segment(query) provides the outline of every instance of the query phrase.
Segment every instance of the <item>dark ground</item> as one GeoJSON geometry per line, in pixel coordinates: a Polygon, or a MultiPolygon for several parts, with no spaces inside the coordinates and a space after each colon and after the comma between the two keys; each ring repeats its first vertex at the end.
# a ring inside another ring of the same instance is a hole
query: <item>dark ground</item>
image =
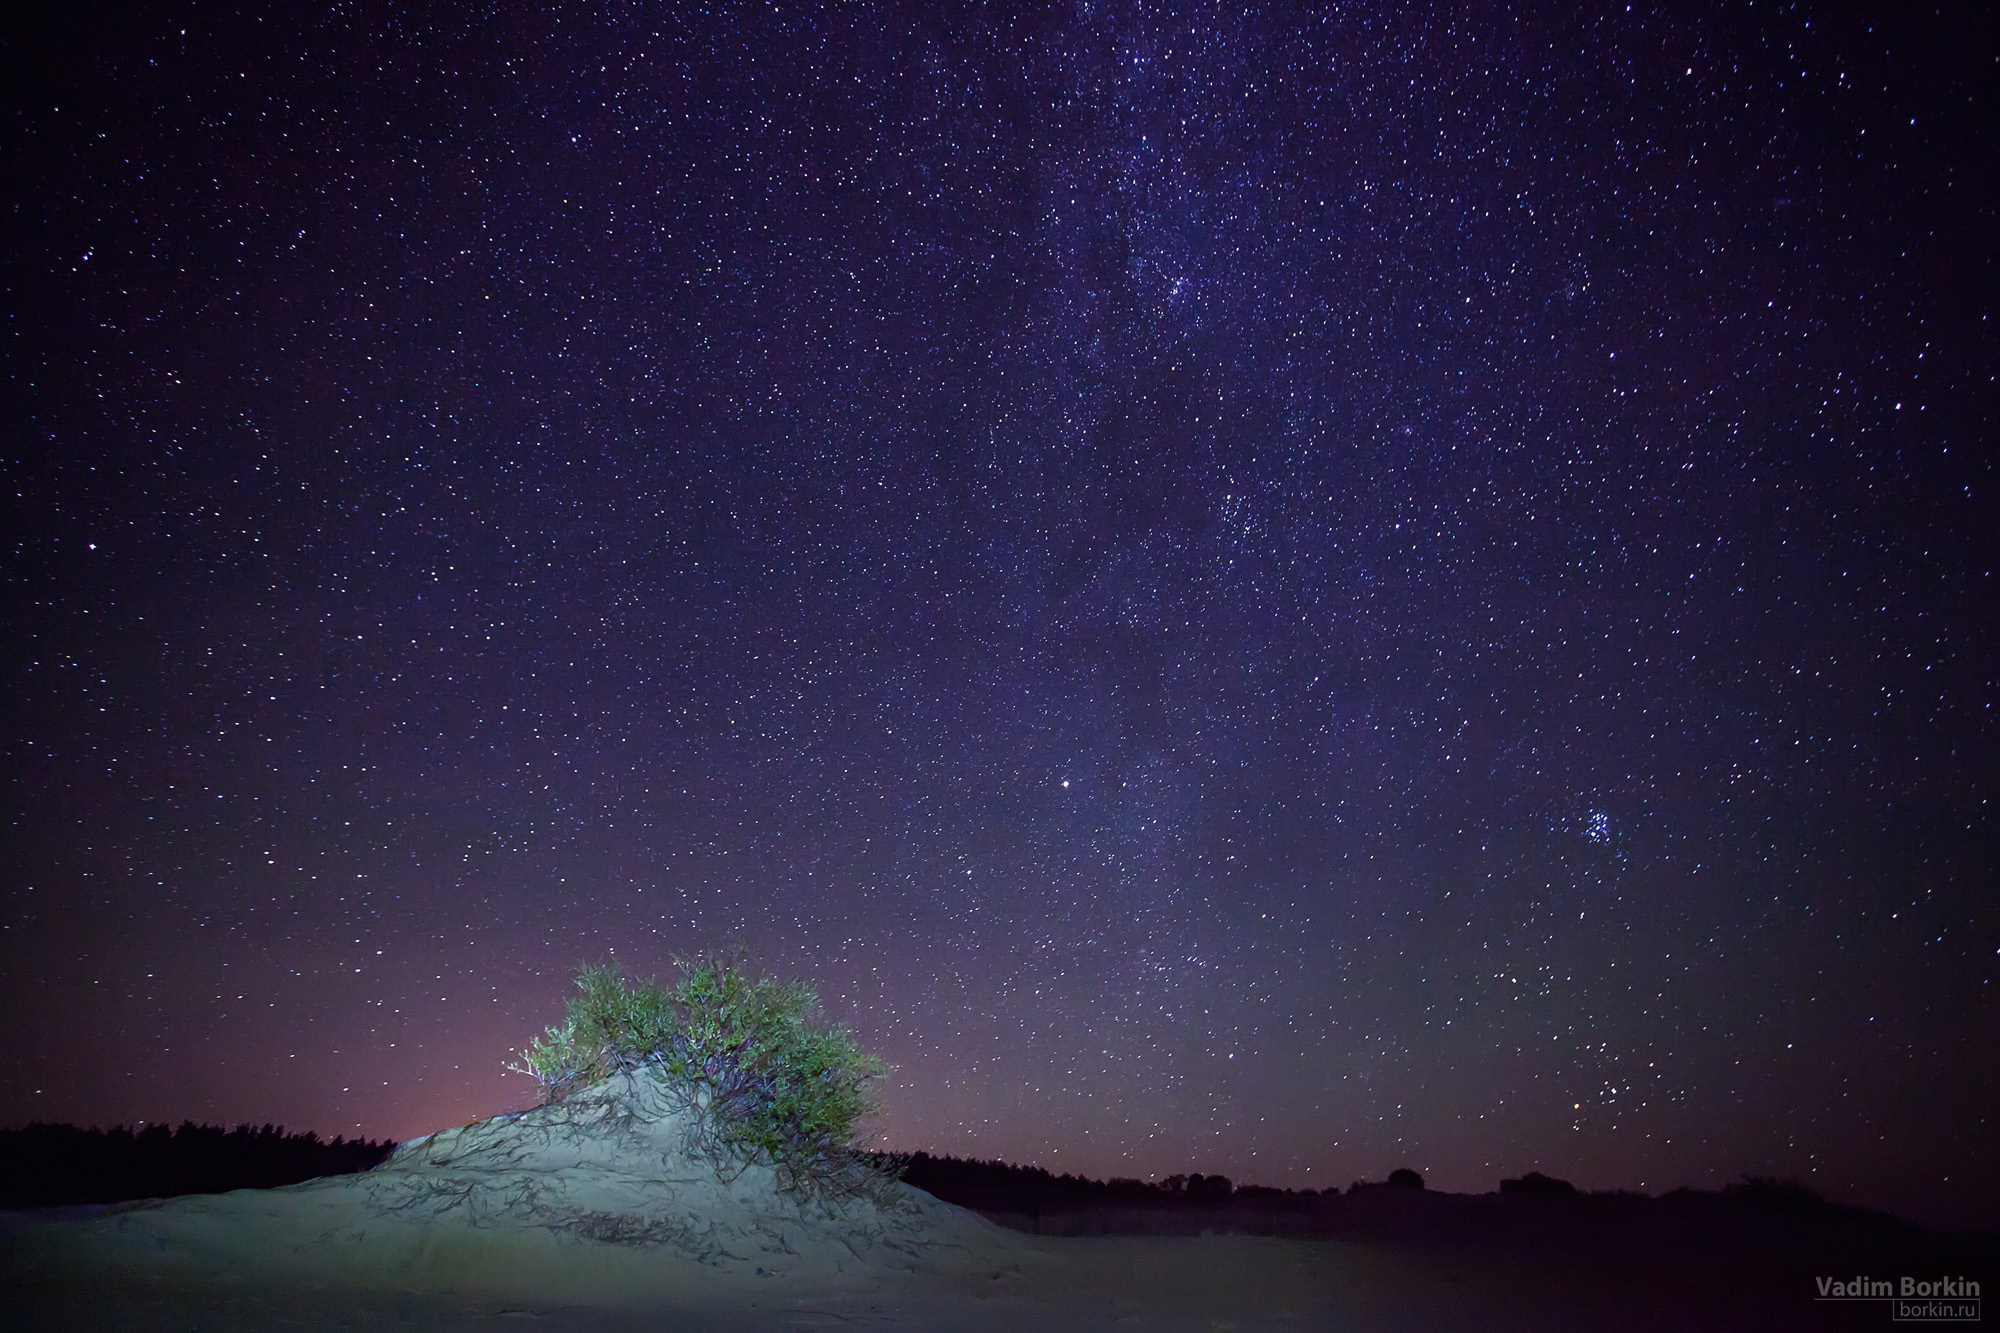
{"type": "Polygon", "coordinates": [[[1035,1239],[1031,1249],[996,1262],[990,1280],[782,1291],[701,1279],[669,1305],[637,1310],[484,1295],[472,1286],[397,1290],[375,1283],[317,1290],[154,1262],[69,1229],[65,1261],[51,1229],[38,1241],[34,1223],[103,1215],[114,1230],[123,1205],[0,1214],[0,1328],[12,1329],[367,1328],[481,1328],[522,1323],[593,1330],[852,1326],[1070,1329],[1833,1330],[1886,1328],[1898,1323],[1895,1302],[1818,1300],[1819,1279],[1954,1280],[1986,1286],[2000,1273],[2000,1236],[1938,1232],[1878,1212],[1836,1205],[1779,1182],[1747,1183],[1722,1192],[1682,1190],[1663,1196],[1585,1193],[1537,1176],[1487,1195],[1448,1194],[1408,1185],[1364,1184],[1326,1194],[1232,1187],[1218,1178],[1193,1178],[1172,1188],[1051,1176],[1035,1169],[917,1156],[908,1165],[910,1183],[1035,1239]]]}
{"type": "Polygon", "coordinates": [[[1750,1180],[1721,1191],[1678,1190],[1658,1197],[1632,1193],[1587,1193],[1535,1173],[1483,1195],[1448,1194],[1415,1187],[1358,1182],[1346,1191],[1307,1192],[1231,1188],[1227,1181],[1197,1176],[1173,1190],[1132,1182],[1098,1182],[995,1164],[917,1155],[905,1174],[908,1181],[1016,1231],[1064,1237],[1245,1235],[1334,1241],[1365,1247],[1421,1285],[1457,1292],[1492,1309],[1497,1327],[1518,1315],[1553,1326],[1590,1326],[1601,1318],[1627,1327],[1870,1328],[1894,1322],[1892,1302],[1818,1300],[1819,1278],[1935,1281],[1947,1277],[1987,1285],[2000,1271],[2000,1233],[1943,1233],[1876,1211],[1829,1203],[1789,1182],[1750,1180]]]}

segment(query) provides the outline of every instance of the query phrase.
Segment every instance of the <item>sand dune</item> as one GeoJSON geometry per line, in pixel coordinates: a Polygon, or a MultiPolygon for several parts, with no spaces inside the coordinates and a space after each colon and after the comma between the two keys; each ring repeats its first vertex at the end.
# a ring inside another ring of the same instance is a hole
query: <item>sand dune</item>
{"type": "Polygon", "coordinates": [[[374,1171],[286,1187],[116,1206],[95,1219],[51,1221],[7,1236],[0,1280],[10,1329],[411,1328],[745,1329],[887,1327],[994,1330],[1147,1329],[1825,1328],[1843,1325],[1812,1305],[1801,1274],[1678,1266],[1670,1255],[1607,1256],[1581,1265],[1559,1254],[1235,1236],[1062,1238],[1020,1235],[905,1186],[834,1209],[801,1206],[778,1192],[771,1171],[753,1166],[727,1180],[685,1148],[685,1127],[649,1080],[623,1075],[558,1105],[493,1118],[410,1142],[374,1171]]]}
{"type": "Polygon", "coordinates": [[[496,1310],[661,1311],[734,1316],[783,1292],[842,1299],[889,1284],[958,1279],[1027,1247],[1024,1239],[918,1191],[896,1185],[883,1203],[857,1198],[835,1208],[802,1205],[778,1192],[772,1170],[753,1164],[726,1178],[686,1149],[686,1126],[657,1085],[642,1075],[620,1074],[559,1104],[496,1117],[410,1141],[374,1171],[279,1188],[117,1206],[98,1219],[38,1227],[13,1238],[9,1274],[34,1287],[75,1289],[83,1276],[140,1304],[159,1302],[152,1286],[179,1292],[328,1292],[391,1312],[428,1297],[457,1297],[469,1314],[496,1310]]]}
{"type": "Polygon", "coordinates": [[[419,1223],[459,1224],[516,1238],[526,1234],[637,1247],[650,1254],[738,1275],[828,1276],[874,1270],[921,1272],[951,1269],[973,1251],[1006,1245],[1006,1234],[975,1215],[908,1188],[893,1189],[889,1207],[861,1198],[836,1207],[803,1205],[779,1193],[772,1170],[755,1164],[723,1177],[713,1164],[687,1151],[686,1127],[659,1086],[643,1075],[626,1072],[555,1105],[481,1121],[407,1143],[377,1170],[326,1187],[361,1191],[370,1216],[419,1223]]]}

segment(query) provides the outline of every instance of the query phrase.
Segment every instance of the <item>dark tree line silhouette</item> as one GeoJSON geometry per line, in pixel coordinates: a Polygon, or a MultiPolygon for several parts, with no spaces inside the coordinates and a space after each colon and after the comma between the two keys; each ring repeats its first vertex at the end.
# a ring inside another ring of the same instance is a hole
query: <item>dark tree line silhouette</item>
{"type": "Polygon", "coordinates": [[[1313,1200],[1351,1196],[1376,1189],[1423,1189],[1422,1176],[1406,1167],[1391,1173],[1386,1184],[1356,1181],[1345,1190],[1295,1190],[1255,1185],[1236,1186],[1223,1174],[1176,1174],[1154,1184],[1124,1177],[1101,1181],[1069,1174],[1055,1175],[1042,1168],[919,1153],[910,1155],[902,1175],[906,1182],[938,1198],[978,1211],[1010,1213],[1127,1205],[1158,1209],[1198,1207],[1228,1202],[1303,1205],[1313,1200]]]}
{"type": "Polygon", "coordinates": [[[388,1157],[396,1143],[340,1137],[324,1142],[314,1132],[288,1133],[281,1127],[240,1125],[232,1130],[187,1122],[172,1130],[162,1123],[135,1131],[123,1125],[107,1130],[37,1122],[17,1130],[0,1130],[0,1208],[95,1203],[288,1185],[317,1177],[368,1170],[388,1157]]]}
{"type": "Polygon", "coordinates": [[[975,1209],[1004,1211],[1126,1203],[1168,1203],[1228,1198],[1236,1191],[1225,1176],[1177,1175],[1155,1184],[1120,1177],[1102,1181],[1068,1174],[1056,1175],[1039,1167],[916,1153],[910,1156],[903,1171],[903,1181],[941,1199],[975,1209]]]}
{"type": "Polygon", "coordinates": [[[911,1153],[902,1179],[917,1189],[1014,1229],[1049,1235],[1205,1235],[1210,1232],[1255,1235],[1341,1235],[1378,1239],[1507,1237],[1527,1244],[1565,1236],[1564,1243],[1620,1229],[1637,1230],[1671,1245],[1696,1245],[1727,1236],[1749,1243],[1782,1219],[1867,1235],[1915,1235],[1923,1230],[1871,1211],[1829,1203],[1802,1183],[1751,1176],[1712,1192],[1684,1187],[1654,1197],[1631,1191],[1586,1191],[1536,1170],[1506,1179],[1488,1196],[1424,1190],[1424,1177],[1402,1166],[1382,1181],[1356,1181],[1344,1189],[1273,1189],[1264,1185],[1234,1185],[1223,1175],[1172,1175],[1157,1183],[1119,1179],[1100,1181],[1005,1163],[911,1153]]]}

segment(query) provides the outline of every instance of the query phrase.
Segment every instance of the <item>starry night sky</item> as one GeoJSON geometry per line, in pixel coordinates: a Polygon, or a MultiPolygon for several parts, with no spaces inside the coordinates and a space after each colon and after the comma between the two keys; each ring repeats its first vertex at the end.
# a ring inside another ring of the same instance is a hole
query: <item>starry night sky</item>
{"type": "Polygon", "coordinates": [[[576,963],[613,955],[639,975],[732,940],[762,967],[815,982],[831,1012],[892,1063],[881,1141],[1106,1176],[1205,1170],[1276,1185],[1339,1185],[1407,1164],[1454,1190],[1537,1168],[1592,1188],[1710,1186],[1755,1171],[1929,1219],[1991,1221],[2000,1191],[1995,797],[2000,634],[1993,388],[1999,23],[1981,7],[1651,6],[1160,6],[1081,0],[1071,7],[751,3],[450,7],[58,7],[6,35],[0,243],[6,370],[0,1124],[202,1119],[404,1137],[533,1100],[502,1062],[559,1013],[576,963]]]}

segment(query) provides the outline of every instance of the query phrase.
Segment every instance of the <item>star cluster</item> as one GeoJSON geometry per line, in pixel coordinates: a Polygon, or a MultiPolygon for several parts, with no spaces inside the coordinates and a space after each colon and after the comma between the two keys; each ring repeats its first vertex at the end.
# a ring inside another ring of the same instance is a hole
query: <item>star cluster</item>
{"type": "Polygon", "coordinates": [[[558,1011],[573,965],[611,955],[641,974],[718,944],[817,985],[829,1009],[890,1061],[880,1141],[1111,1176],[1200,1170],[1278,1185],[1339,1185],[1407,1163],[1449,1189],[1538,1168],[1591,1187],[1709,1185],[1752,1171],[1934,1219],[1988,1218],[1995,1193],[1995,865],[1994,123],[2000,27],[1976,5],[1860,18],[1836,6],[1258,7],[1080,2],[1074,5],[591,5],[435,12],[345,2],[287,14],[191,6],[45,16],[10,44],[0,261],[7,297],[5,816],[0,853],[0,1122],[216,1118],[405,1137],[529,1099],[502,1063],[558,1011]]]}

